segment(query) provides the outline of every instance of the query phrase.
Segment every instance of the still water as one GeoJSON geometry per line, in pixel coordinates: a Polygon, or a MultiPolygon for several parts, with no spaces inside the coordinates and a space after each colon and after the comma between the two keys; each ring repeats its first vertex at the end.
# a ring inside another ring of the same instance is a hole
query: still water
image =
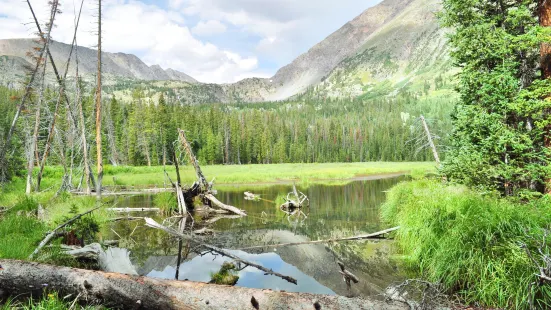
{"type": "MultiPolygon", "coordinates": [[[[208,227],[217,232],[205,242],[230,250],[233,254],[298,280],[296,285],[274,276],[268,275],[250,266],[237,272],[239,279],[236,286],[302,292],[377,297],[387,286],[402,279],[398,268],[389,258],[392,247],[392,241],[353,241],[337,243],[264,248],[251,250],[243,249],[251,246],[346,237],[375,232],[388,228],[379,220],[379,208],[385,199],[385,192],[398,182],[403,181],[404,177],[355,181],[346,184],[298,186],[297,188],[310,198],[310,206],[303,209],[303,214],[290,216],[281,211],[275,202],[278,196],[284,196],[293,189],[291,184],[236,186],[217,186],[218,191],[217,198],[221,201],[247,211],[248,217],[236,219],[220,219],[208,227]],[[353,285],[350,291],[341,277],[337,263],[340,259],[361,281],[353,285]],[[261,201],[251,201],[244,198],[245,190],[261,195],[261,201]]],[[[177,262],[178,242],[162,231],[145,227],[142,221],[113,223],[104,228],[105,239],[120,239],[120,246],[131,250],[131,259],[140,275],[174,280],[177,262]]],[[[223,263],[232,259],[209,253],[191,251],[180,266],[179,279],[206,282],[210,281],[212,274],[218,271],[223,263]]],[[[155,197],[150,196],[119,197],[118,207],[155,207],[155,197]]],[[[164,218],[151,214],[159,223],[163,222],[164,218]]],[[[202,222],[200,216],[194,216],[196,223],[202,222]]],[[[171,220],[165,220],[164,224],[169,225],[171,220]]]]}

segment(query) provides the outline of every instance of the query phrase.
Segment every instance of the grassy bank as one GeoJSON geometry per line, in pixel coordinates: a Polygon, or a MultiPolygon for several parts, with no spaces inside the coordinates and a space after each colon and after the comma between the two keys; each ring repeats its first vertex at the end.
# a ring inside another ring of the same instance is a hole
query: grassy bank
{"type": "MultiPolygon", "coordinates": [[[[340,163],[318,164],[284,164],[262,165],[234,165],[202,166],[203,173],[209,178],[216,178],[216,183],[220,184],[259,183],[273,183],[291,181],[315,183],[330,180],[343,180],[363,176],[401,172],[422,171],[435,171],[435,163],[425,162],[371,162],[367,163],[340,163]]],[[[105,170],[105,177],[104,181],[106,185],[119,185],[138,186],[153,185],[162,186],[165,178],[162,167],[137,167],[121,166],[117,167],[109,166],[105,170]]],[[[188,165],[181,167],[182,182],[189,183],[195,181],[195,173],[192,167],[188,165]]],[[[171,178],[175,179],[176,175],[172,166],[166,166],[171,178]]]]}
{"type": "MultiPolygon", "coordinates": [[[[550,308],[551,304],[551,287],[547,285],[529,285],[538,279],[534,274],[540,272],[530,260],[524,245],[532,252],[535,259],[542,265],[541,258],[537,251],[543,239],[543,229],[548,228],[551,221],[551,201],[547,198],[528,204],[518,204],[499,198],[483,196],[462,186],[444,185],[440,181],[420,180],[400,184],[391,190],[381,212],[384,220],[393,226],[402,226],[397,235],[397,241],[405,262],[429,281],[440,282],[451,292],[457,293],[466,303],[501,308],[528,309],[532,300],[538,309],[550,308]]],[[[544,251],[549,249],[546,243],[544,251]]]]}

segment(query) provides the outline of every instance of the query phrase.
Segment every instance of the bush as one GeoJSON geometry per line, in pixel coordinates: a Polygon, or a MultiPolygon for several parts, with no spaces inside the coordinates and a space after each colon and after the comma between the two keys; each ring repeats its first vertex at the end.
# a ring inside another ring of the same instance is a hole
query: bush
{"type": "MultiPolygon", "coordinates": [[[[522,244],[526,244],[529,250],[536,254],[538,244],[542,242],[544,229],[548,228],[551,218],[549,199],[544,198],[531,204],[525,205],[516,204],[500,198],[485,196],[460,186],[443,185],[440,181],[419,180],[412,182],[402,183],[391,190],[381,212],[382,219],[392,225],[401,227],[397,233],[396,239],[407,263],[414,267],[429,281],[442,283],[449,292],[456,293],[467,303],[477,303],[485,306],[505,308],[528,309],[531,299],[539,309],[551,307],[551,288],[548,284],[532,286],[529,284],[537,280],[534,274],[540,272],[531,262],[522,244]]],[[[548,251],[548,243],[544,246],[548,251]]]]}

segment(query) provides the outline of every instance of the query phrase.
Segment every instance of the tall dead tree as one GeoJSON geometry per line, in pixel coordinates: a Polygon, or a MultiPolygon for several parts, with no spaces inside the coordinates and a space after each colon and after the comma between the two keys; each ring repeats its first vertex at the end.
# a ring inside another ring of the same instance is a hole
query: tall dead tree
{"type": "Polygon", "coordinates": [[[422,122],[429,145],[433,153],[434,158],[437,164],[440,166],[441,161],[440,160],[438,153],[428,126],[426,121],[423,115],[421,115],[420,118],[421,122],[422,122]]]}
{"type": "Polygon", "coordinates": [[[6,154],[8,149],[10,149],[11,143],[17,122],[25,105],[31,94],[31,90],[38,71],[43,61],[44,55],[48,49],[51,31],[55,20],[56,15],[58,12],[58,1],[56,0],[49,3],[51,4],[50,17],[47,26],[47,32],[40,35],[45,39],[42,39],[43,44],[38,57],[34,68],[31,73],[30,77],[23,96],[14,116],[12,123],[6,137],[4,144],[0,150],[0,181],[6,181],[7,177],[7,169],[6,154]]]}
{"type": "Polygon", "coordinates": [[[96,137],[97,159],[97,170],[98,176],[96,184],[96,189],[97,197],[101,199],[102,186],[103,170],[102,147],[101,127],[102,115],[102,108],[101,110],[102,103],[101,99],[102,99],[101,93],[102,87],[102,76],[101,71],[102,67],[101,54],[101,45],[102,41],[101,36],[101,24],[102,26],[101,13],[102,5],[101,0],[98,0],[98,34],[97,67],[97,74],[96,97],[96,137]]]}
{"type": "MultiPolygon", "coordinates": [[[[72,43],[66,64],[63,76],[60,85],[58,98],[54,109],[53,118],[51,122],[45,147],[41,161],[39,171],[37,177],[36,191],[39,191],[43,173],[45,166],[49,153],[51,146],[52,140],[55,133],[55,129],[58,113],[62,102],[66,97],[64,80],[65,82],[69,69],[69,67],[72,57],[76,42],[76,38],[80,19],[80,12],[75,26],[74,33],[72,43]]],[[[69,114],[70,112],[70,105],[68,105],[69,114]]],[[[82,9],[82,3],[81,5],[81,11],[82,9]]]]}
{"type": "MultiPolygon", "coordinates": [[[[542,42],[540,49],[540,65],[543,79],[549,79],[551,76],[551,44],[548,42],[542,42]]],[[[547,27],[551,27],[551,0],[539,0],[539,18],[540,26],[547,27]]],[[[546,148],[551,148],[551,125],[547,125],[545,128],[544,144],[546,148]]],[[[547,193],[551,195],[551,179],[546,180],[547,193]]],[[[546,114],[551,114],[548,110],[546,114]]]]}
{"type": "MultiPolygon", "coordinates": [[[[35,163],[35,153],[37,149],[38,141],[38,136],[40,124],[42,103],[44,98],[45,77],[46,71],[47,61],[45,61],[42,70],[42,82],[40,87],[39,96],[38,100],[36,104],[35,119],[35,124],[28,151],[27,181],[26,182],[26,195],[30,194],[32,190],[32,179],[33,171],[35,163]]],[[[38,163],[38,157],[37,160],[38,163]]]]}

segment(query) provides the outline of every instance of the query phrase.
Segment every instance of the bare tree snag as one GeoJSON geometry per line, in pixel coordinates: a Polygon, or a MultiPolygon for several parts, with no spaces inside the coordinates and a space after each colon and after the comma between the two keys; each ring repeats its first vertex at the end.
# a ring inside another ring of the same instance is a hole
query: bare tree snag
{"type": "Polygon", "coordinates": [[[81,301],[115,308],[132,309],[202,309],[253,309],[252,298],[258,309],[371,309],[404,310],[409,308],[403,304],[357,298],[349,298],[333,295],[318,295],[306,293],[295,293],[237,287],[186,281],[165,280],[143,277],[78,269],[26,262],[7,260],[0,260],[2,267],[0,271],[0,291],[13,296],[19,295],[26,296],[33,295],[37,297],[43,296],[46,291],[59,291],[61,296],[70,295],[79,297],[81,301]]]}
{"type": "MultiPolygon", "coordinates": [[[[551,76],[551,44],[548,42],[542,42],[540,48],[540,65],[542,72],[542,79],[549,79],[551,76]]],[[[540,26],[545,27],[551,27],[551,1],[547,0],[539,0],[539,18],[540,26]]],[[[546,125],[545,128],[544,144],[546,148],[551,148],[551,125],[546,125]]],[[[551,179],[546,179],[546,190],[548,194],[551,194],[551,179]]],[[[545,111],[547,115],[551,114],[550,111],[545,111]]],[[[551,94],[545,100],[551,100],[550,98],[551,94]]]]}
{"type": "Polygon", "coordinates": [[[438,166],[440,166],[441,162],[435,145],[431,134],[429,128],[423,115],[421,115],[420,118],[424,128],[427,138],[429,145],[430,146],[433,153],[434,158],[438,166]]]}
{"type": "Polygon", "coordinates": [[[21,99],[21,101],[17,109],[11,125],[6,137],[6,141],[0,150],[0,181],[7,179],[5,175],[6,171],[1,167],[6,167],[5,158],[7,150],[10,148],[11,141],[18,120],[21,114],[22,110],[30,96],[32,85],[36,77],[39,68],[42,63],[43,57],[45,52],[48,48],[51,36],[50,36],[58,9],[58,1],[55,0],[50,3],[51,7],[47,33],[43,36],[43,45],[42,47],[34,69],[31,74],[30,78],[25,90],[24,94],[21,99]]]}
{"type": "MultiPolygon", "coordinates": [[[[67,76],[69,69],[70,63],[74,49],[75,49],[76,37],[78,29],[78,22],[77,22],[75,26],[73,39],[67,61],[64,72],[63,78],[60,83],[59,94],[57,102],[55,106],[53,117],[48,134],[45,147],[42,158],[39,171],[37,176],[37,180],[36,191],[39,191],[43,172],[49,153],[51,146],[52,140],[55,133],[55,127],[59,109],[63,98],[66,98],[65,87],[64,82],[67,76]]],[[[79,14],[78,21],[81,19],[79,14]]],[[[68,104],[69,109],[70,111],[70,107],[68,104]]]]}
{"type": "Polygon", "coordinates": [[[103,171],[102,148],[101,126],[102,116],[102,108],[101,110],[102,102],[101,103],[102,95],[102,77],[101,46],[101,42],[102,44],[101,35],[102,34],[101,27],[102,26],[101,13],[102,5],[101,0],[98,0],[98,31],[97,74],[96,97],[96,138],[97,160],[97,168],[98,178],[96,184],[96,192],[98,199],[101,198],[102,186],[103,171]]]}
{"type": "Polygon", "coordinates": [[[215,205],[220,208],[231,212],[241,216],[247,216],[247,215],[244,211],[239,209],[235,207],[224,204],[217,199],[211,194],[207,194],[203,196],[215,205]]]}
{"type": "Polygon", "coordinates": [[[26,194],[29,195],[32,190],[32,178],[34,166],[35,156],[35,152],[37,156],[37,164],[39,160],[37,148],[38,142],[38,136],[40,124],[42,103],[44,96],[44,89],[46,66],[46,62],[43,67],[42,74],[42,83],[38,100],[36,104],[35,119],[35,123],[31,144],[28,151],[27,182],[26,180],[26,194]]]}
{"type": "Polygon", "coordinates": [[[186,137],[184,130],[180,129],[178,129],[180,139],[183,146],[189,158],[192,165],[193,165],[196,172],[197,177],[200,183],[203,188],[203,190],[207,190],[209,189],[209,185],[205,177],[202,172],[197,160],[186,137]]]}

